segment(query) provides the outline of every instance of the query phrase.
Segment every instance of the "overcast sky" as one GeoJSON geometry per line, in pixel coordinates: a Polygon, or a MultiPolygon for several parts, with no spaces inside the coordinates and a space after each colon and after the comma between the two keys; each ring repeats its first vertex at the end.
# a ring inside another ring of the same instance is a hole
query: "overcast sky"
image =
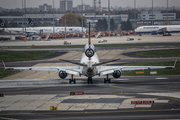
{"type": "MultiPolygon", "coordinates": [[[[7,8],[22,8],[22,0],[0,0],[0,7],[7,8]]],[[[134,5],[134,0],[110,0],[110,6],[115,6],[119,7],[119,6],[123,7],[127,7],[128,6],[133,7],[134,5]]],[[[42,4],[46,3],[50,5],[54,4],[53,3],[52,0],[25,0],[27,1],[26,4],[27,2],[27,7],[39,7],[39,5],[44,5],[42,4]]],[[[136,7],[151,7],[152,5],[152,0],[140,0],[136,0],[136,7]]],[[[153,0],[154,1],[153,5],[156,6],[162,6],[167,7],[167,0],[153,0]]],[[[168,5],[169,7],[174,6],[180,6],[180,0],[168,0],[169,5],[168,5]]],[[[101,0],[101,6],[103,7],[107,7],[108,5],[108,0],[101,0]]],[[[81,4],[81,0],[73,0],[73,5],[74,7],[78,5],[79,4],[81,4]]],[[[92,6],[93,0],[83,0],[84,5],[85,4],[88,4],[92,6]]],[[[54,0],[55,4],[55,8],[59,8],[60,5],[59,1],[61,0],[54,0]]],[[[98,1],[100,0],[96,0],[98,1]]]]}

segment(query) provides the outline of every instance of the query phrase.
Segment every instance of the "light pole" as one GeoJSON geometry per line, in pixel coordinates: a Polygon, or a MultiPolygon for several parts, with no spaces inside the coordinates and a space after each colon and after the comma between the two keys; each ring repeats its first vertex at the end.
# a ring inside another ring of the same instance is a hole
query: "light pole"
{"type": "Polygon", "coordinates": [[[66,38],[66,0],[64,0],[65,2],[65,40],[66,38]]]}
{"type": "MultiPolygon", "coordinates": [[[[136,10],[135,12],[136,4],[136,0],[134,0],[134,17],[135,21],[134,30],[136,29],[136,10]]],[[[134,32],[134,35],[136,35],[136,32],[134,32]]]]}
{"type": "Polygon", "coordinates": [[[168,0],[167,1],[167,25],[169,25],[168,18],[168,0]]]}
{"type": "Polygon", "coordinates": [[[23,0],[22,1],[22,33],[24,33],[24,27],[23,14],[23,0]]]}
{"type": "Polygon", "coordinates": [[[82,34],[83,32],[83,0],[81,0],[82,4],[82,10],[81,8],[82,12],[82,34]]]}
{"type": "Polygon", "coordinates": [[[153,0],[152,1],[152,26],[153,24],[153,0]]]}
{"type": "Polygon", "coordinates": [[[54,24],[54,0],[53,1],[53,35],[55,33],[54,24]]]}
{"type": "Polygon", "coordinates": [[[24,0],[25,13],[25,42],[27,38],[26,33],[26,23],[27,25],[26,16],[26,0],[24,0]]]}

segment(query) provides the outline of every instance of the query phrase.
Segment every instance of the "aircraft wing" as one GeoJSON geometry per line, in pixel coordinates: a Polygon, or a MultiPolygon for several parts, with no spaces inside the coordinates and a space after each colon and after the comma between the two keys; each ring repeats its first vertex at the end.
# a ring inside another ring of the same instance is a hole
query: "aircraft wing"
{"type": "Polygon", "coordinates": [[[120,71],[124,71],[139,70],[154,69],[171,69],[175,68],[175,67],[177,60],[176,60],[174,64],[174,66],[99,66],[99,70],[98,68],[100,77],[101,75],[105,75],[113,73],[113,72],[119,70],[120,71]]]}
{"type": "Polygon", "coordinates": [[[3,61],[4,68],[8,70],[29,70],[44,71],[65,71],[66,73],[80,76],[81,74],[82,69],[81,71],[82,68],[79,66],[65,66],[67,67],[61,66],[56,66],[42,67],[6,67],[4,62],[3,61]]]}

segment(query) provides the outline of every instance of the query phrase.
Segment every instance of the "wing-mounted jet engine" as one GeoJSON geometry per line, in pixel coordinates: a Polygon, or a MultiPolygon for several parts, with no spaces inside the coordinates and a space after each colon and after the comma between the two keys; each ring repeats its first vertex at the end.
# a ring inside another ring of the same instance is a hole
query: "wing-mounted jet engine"
{"type": "Polygon", "coordinates": [[[67,73],[64,71],[59,71],[59,76],[61,79],[65,79],[67,77],[67,73]]]}
{"type": "Polygon", "coordinates": [[[5,20],[4,22],[1,18],[0,21],[0,27],[4,27],[5,25],[5,20]]]}
{"type": "Polygon", "coordinates": [[[115,78],[119,78],[121,75],[121,71],[119,70],[117,70],[113,72],[113,77],[115,78]]]}
{"type": "Polygon", "coordinates": [[[34,27],[35,25],[34,21],[30,18],[28,18],[28,22],[29,26],[34,27]]]}

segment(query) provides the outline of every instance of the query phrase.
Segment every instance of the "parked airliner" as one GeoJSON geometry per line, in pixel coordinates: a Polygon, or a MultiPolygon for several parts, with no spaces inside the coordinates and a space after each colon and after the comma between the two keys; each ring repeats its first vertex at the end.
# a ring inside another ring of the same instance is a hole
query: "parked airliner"
{"type": "MultiPolygon", "coordinates": [[[[53,32],[54,31],[54,33],[59,33],[57,34],[65,33],[65,27],[54,27],[54,30],[53,30],[53,27],[32,27],[34,25],[34,21],[32,19],[28,18],[29,24],[31,27],[27,27],[26,30],[26,35],[29,36],[43,34],[53,34],[53,32]]],[[[4,30],[4,31],[13,33],[14,34],[24,34],[25,30],[25,28],[4,28],[0,28],[0,30],[4,30]]],[[[66,27],[66,33],[81,33],[82,31],[82,27],[66,27]]],[[[1,20],[2,22],[0,23],[1,27],[3,27],[5,24],[5,22],[1,20]]],[[[86,33],[87,31],[83,26],[83,32],[86,33]]]]}
{"type": "Polygon", "coordinates": [[[109,82],[110,84],[111,80],[108,75],[111,74],[114,78],[118,78],[121,76],[121,72],[124,71],[136,70],[153,69],[170,69],[175,68],[176,61],[174,65],[175,66],[102,66],[102,65],[107,63],[117,61],[121,59],[115,59],[108,61],[104,62],[100,62],[100,61],[97,54],[95,52],[95,46],[91,43],[90,32],[90,22],[89,25],[89,37],[88,44],[86,44],[84,48],[84,52],[81,58],[80,62],[76,62],[67,60],[60,59],[60,61],[63,61],[75,64],[78,66],[57,66],[39,67],[6,67],[4,61],[3,64],[5,69],[10,70],[30,70],[53,71],[58,71],[58,74],[60,78],[65,79],[69,73],[71,75],[71,79],[69,79],[69,83],[73,82],[76,83],[76,79],[73,78],[73,75],[79,76],[83,75],[87,77],[88,78],[87,81],[89,83],[93,83],[93,82],[92,78],[97,75],[100,76],[106,75],[106,78],[104,78],[104,83],[109,82]]]}
{"type": "Polygon", "coordinates": [[[161,26],[142,26],[135,29],[135,32],[141,35],[141,34],[146,33],[151,33],[151,35],[163,34],[164,36],[169,35],[171,35],[171,33],[176,33],[180,32],[180,25],[163,25],[161,26]]]}

